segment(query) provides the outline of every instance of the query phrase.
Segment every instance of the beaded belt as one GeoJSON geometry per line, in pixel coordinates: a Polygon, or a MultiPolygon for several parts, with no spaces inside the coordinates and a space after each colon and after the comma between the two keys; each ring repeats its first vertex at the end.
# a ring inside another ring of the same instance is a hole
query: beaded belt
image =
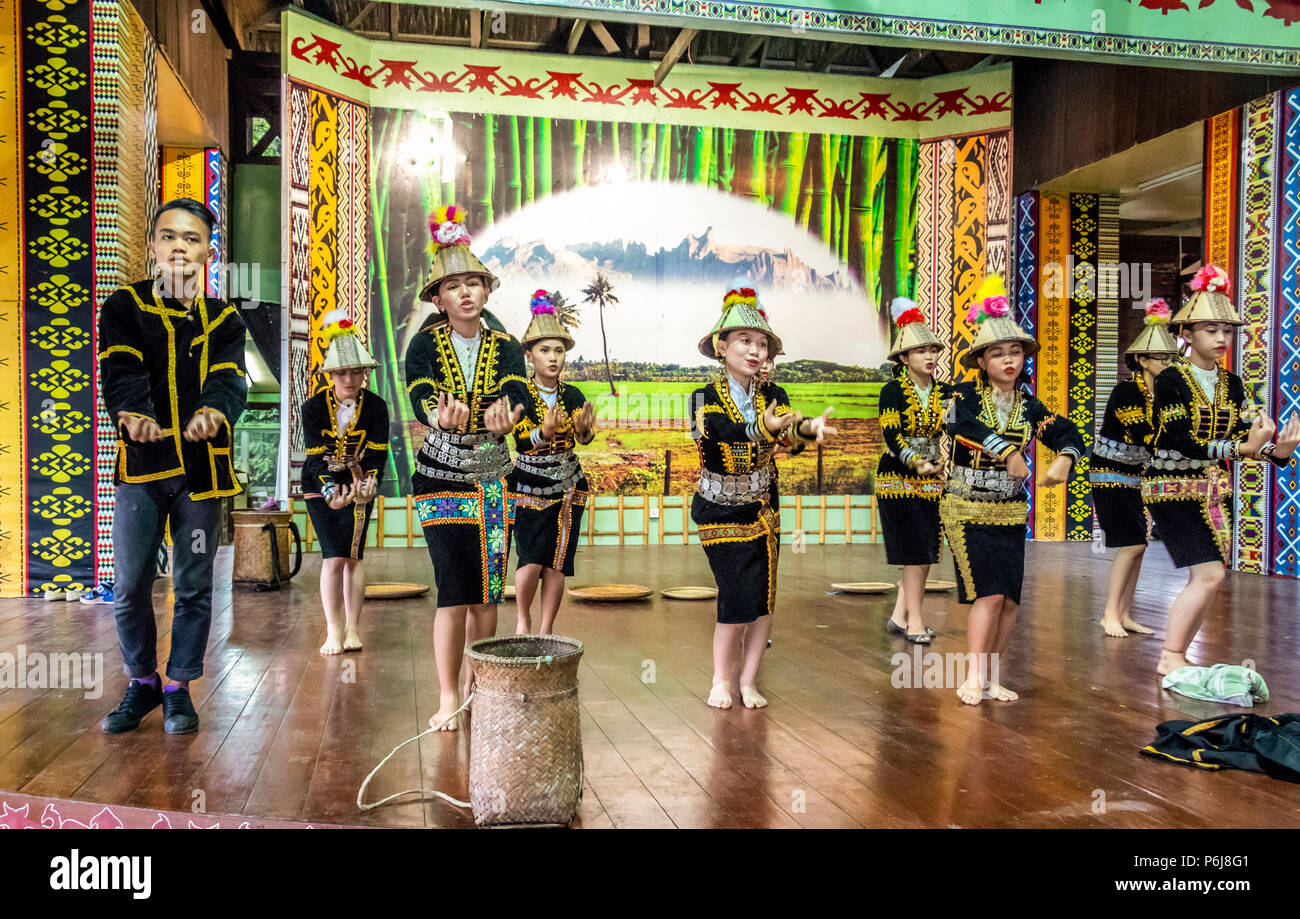
{"type": "Polygon", "coordinates": [[[1132,444],[1098,436],[1093,447],[1093,455],[1110,461],[1130,465],[1144,465],[1151,460],[1151,453],[1145,446],[1132,444]]]}
{"type": "Polygon", "coordinates": [[[701,469],[697,490],[700,495],[711,502],[722,505],[736,505],[760,501],[763,495],[767,494],[771,483],[771,466],[764,466],[748,475],[726,475],[714,473],[706,469],[701,469]]]}
{"type": "Polygon", "coordinates": [[[1135,487],[1142,487],[1143,479],[1139,476],[1107,471],[1089,470],[1089,482],[1094,485],[1117,485],[1135,487]]]}
{"type": "Polygon", "coordinates": [[[947,481],[947,492],[962,498],[973,500],[1001,500],[1018,497],[1024,493],[1025,489],[1024,481],[1010,476],[1005,469],[977,469],[965,466],[954,466],[947,481]]]}
{"type": "Polygon", "coordinates": [[[1230,494],[1226,476],[1215,466],[1207,476],[1155,478],[1144,479],[1142,483],[1143,499],[1149,502],[1192,499],[1209,504],[1220,504],[1225,503],[1230,494]]]}
{"type": "Polygon", "coordinates": [[[1149,464],[1152,469],[1165,471],[1180,470],[1201,470],[1209,466],[1216,466],[1218,461],[1210,460],[1200,460],[1187,457],[1176,451],[1157,449],[1149,464]]]}
{"type": "Polygon", "coordinates": [[[877,499],[888,498],[917,497],[935,499],[943,493],[945,485],[943,480],[938,478],[915,478],[884,474],[876,477],[875,494],[877,499]]]}
{"type": "Polygon", "coordinates": [[[434,430],[428,434],[415,464],[417,472],[425,476],[460,482],[486,482],[503,478],[510,467],[509,445],[492,434],[459,434],[434,430]],[[429,465],[426,461],[437,462],[448,468],[439,468],[429,465]]]}
{"type": "Polygon", "coordinates": [[[553,481],[545,486],[516,485],[516,489],[520,494],[549,495],[563,493],[576,484],[582,473],[579,461],[571,450],[562,453],[543,455],[517,454],[514,462],[516,469],[553,481]]]}

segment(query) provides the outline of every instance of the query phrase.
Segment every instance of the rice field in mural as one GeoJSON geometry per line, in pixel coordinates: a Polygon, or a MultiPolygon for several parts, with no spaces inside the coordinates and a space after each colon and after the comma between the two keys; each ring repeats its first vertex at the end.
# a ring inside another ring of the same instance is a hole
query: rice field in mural
{"type": "Polygon", "coordinates": [[[403,490],[422,427],[411,417],[402,370],[407,341],[433,308],[415,299],[429,269],[427,215],[442,202],[467,205],[475,250],[502,282],[488,303],[495,321],[517,336],[527,324],[529,293],[540,287],[559,292],[576,342],[565,377],[583,388],[603,419],[598,441],[581,454],[598,493],[679,492],[694,482],[698,460],[685,430],[684,399],[712,373],[695,347],[716,317],[727,284],[738,275],[750,278],[786,348],[777,377],[806,415],[833,404],[843,435],[822,449],[783,461],[783,488],[801,492],[863,493],[881,446],[874,405],[888,343],[885,318],[889,298],[912,294],[912,253],[917,145],[909,140],[488,115],[434,115],[402,110],[372,110],[375,261],[372,270],[372,341],[380,365],[375,383],[411,436],[392,450],[393,484],[403,490]]]}

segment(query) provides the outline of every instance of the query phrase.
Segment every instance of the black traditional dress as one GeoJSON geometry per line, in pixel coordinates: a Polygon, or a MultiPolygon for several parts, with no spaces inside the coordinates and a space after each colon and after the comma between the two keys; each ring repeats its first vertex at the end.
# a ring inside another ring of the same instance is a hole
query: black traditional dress
{"type": "Polygon", "coordinates": [[[388,457],[389,413],[386,402],[376,393],[366,390],[359,391],[353,412],[341,430],[338,422],[340,406],[333,389],[329,387],[303,403],[301,410],[306,456],[302,469],[301,486],[312,526],[320,541],[323,558],[362,559],[373,503],[352,503],[336,510],[328,505],[328,498],[340,486],[354,487],[366,479],[373,479],[377,488],[382,482],[384,467],[388,457]]]}
{"type": "Polygon", "coordinates": [[[560,408],[560,422],[553,439],[549,442],[542,438],[541,431],[548,404],[534,380],[527,385],[527,409],[515,429],[517,455],[508,481],[515,506],[515,517],[512,536],[519,566],[537,564],[560,571],[567,576],[574,575],[574,557],[589,488],[574,449],[576,438],[573,416],[582,410],[586,400],[580,389],[570,384],[561,384],[555,398],[560,408]]]}
{"type": "Polygon", "coordinates": [[[189,310],[177,300],[159,295],[153,281],[145,280],[117,290],[105,300],[100,315],[98,356],[106,409],[119,434],[114,474],[116,483],[146,483],[183,476],[192,501],[237,495],[241,490],[232,470],[232,428],[245,407],[247,388],[244,366],[246,329],[237,309],[221,300],[197,297],[189,310]],[[221,431],[206,441],[192,442],[183,439],[184,429],[196,411],[204,406],[219,410],[226,419],[221,431]],[[165,438],[149,443],[134,443],[117,423],[118,412],[155,419],[165,438]]]}
{"type": "MultiPolygon", "coordinates": [[[[1207,394],[1197,379],[1190,363],[1183,361],[1166,368],[1157,378],[1155,400],[1158,421],[1153,458],[1146,470],[1142,485],[1144,501],[1177,568],[1218,561],[1227,564],[1231,559],[1230,481],[1227,461],[1238,457],[1239,442],[1246,438],[1251,422],[1243,417],[1245,391],[1239,376],[1217,367],[1214,394],[1207,394]]],[[[1290,462],[1269,457],[1278,467],[1290,462]]]]}
{"type": "Polygon", "coordinates": [[[718,587],[717,622],[729,624],[746,624],[774,611],[780,538],[779,499],[773,455],[779,442],[795,448],[799,441],[786,427],[780,440],[773,437],[761,420],[769,402],[775,404],[777,416],[792,414],[787,394],[780,386],[759,382],[753,386],[750,418],[736,405],[726,373],[692,394],[692,436],[697,442],[701,464],[700,477],[690,511],[718,587]]]}
{"type": "Polygon", "coordinates": [[[497,399],[507,395],[512,408],[527,402],[523,347],[512,336],[480,325],[476,350],[468,380],[452,341],[453,332],[447,323],[429,323],[413,337],[406,356],[408,392],[416,417],[433,427],[418,454],[412,479],[415,506],[434,567],[439,607],[502,602],[513,509],[506,480],[512,466],[506,438],[489,432],[484,423],[485,412],[497,399]],[[443,431],[436,428],[438,395],[444,391],[470,406],[470,419],[454,431],[443,431]]]}
{"type": "Polygon", "coordinates": [[[1013,452],[1027,449],[1036,436],[1052,451],[1072,455],[1077,463],[1085,448],[1074,423],[1050,411],[1040,400],[1017,386],[1005,420],[1000,417],[992,385],[966,381],[955,387],[955,419],[948,424],[948,433],[953,436],[951,469],[940,504],[940,515],[959,573],[959,602],[970,603],[981,597],[1001,595],[1018,604],[1021,599],[1028,511],[1024,480],[1010,477],[1004,465],[1013,452]]]}
{"type": "Polygon", "coordinates": [[[1154,404],[1143,374],[1139,372],[1133,378],[1117,383],[1108,399],[1101,428],[1093,446],[1089,468],[1089,479],[1097,521],[1104,533],[1107,547],[1114,548],[1145,544],[1147,539],[1147,517],[1142,498],[1142,473],[1150,458],[1155,436],[1154,404]]]}
{"type": "Polygon", "coordinates": [[[934,564],[938,562],[942,535],[939,514],[939,500],[944,488],[942,472],[927,476],[918,475],[915,468],[924,460],[941,467],[945,464],[942,446],[945,406],[954,391],[951,384],[934,381],[927,396],[923,397],[905,368],[899,377],[885,384],[879,396],[879,418],[886,449],[879,458],[875,484],[876,505],[879,510],[888,564],[902,566],[934,564]]]}

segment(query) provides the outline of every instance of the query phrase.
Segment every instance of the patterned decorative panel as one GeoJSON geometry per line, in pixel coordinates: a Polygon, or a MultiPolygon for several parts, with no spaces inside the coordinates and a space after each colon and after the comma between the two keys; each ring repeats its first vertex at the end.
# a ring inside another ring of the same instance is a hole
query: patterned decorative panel
{"type": "Polygon", "coordinates": [[[988,138],[983,135],[956,139],[953,226],[953,338],[954,380],[974,377],[974,372],[965,370],[955,363],[957,356],[967,350],[973,338],[974,330],[964,320],[965,314],[986,274],[987,266],[987,189],[986,185],[988,138]]]}
{"type": "MultiPolygon", "coordinates": [[[[1235,108],[1205,121],[1205,142],[1203,162],[1204,195],[1203,242],[1203,260],[1221,267],[1231,275],[1238,256],[1238,186],[1241,154],[1240,133],[1240,108],[1235,108]]],[[[1232,369],[1235,355],[1230,351],[1225,356],[1225,365],[1232,369]]]]}
{"type": "MultiPolygon", "coordinates": [[[[1037,395],[1051,410],[1067,413],[1070,385],[1068,370],[1070,362],[1070,295],[1073,285],[1070,245],[1070,204],[1066,196],[1043,194],[1039,202],[1038,229],[1039,263],[1039,293],[1036,334],[1041,346],[1035,365],[1037,395]]],[[[1036,489],[1035,533],[1037,539],[1058,540],[1066,539],[1066,485],[1036,489]]],[[[1048,459],[1048,451],[1040,444],[1036,449],[1036,461],[1040,464],[1048,459]]]]}
{"type": "Polygon", "coordinates": [[[914,257],[915,265],[915,299],[930,322],[931,328],[935,329],[934,286],[936,236],[934,191],[938,143],[924,143],[919,145],[914,257]]]}
{"type": "Polygon", "coordinates": [[[315,393],[323,384],[317,373],[325,358],[325,343],[321,330],[321,318],[340,305],[339,248],[339,179],[338,175],[339,115],[340,102],[336,97],[313,90],[310,95],[310,178],[309,189],[311,248],[310,274],[311,282],[309,370],[311,374],[308,392],[315,393]]]}
{"type": "MultiPolygon", "coordinates": [[[[1097,299],[1097,262],[1099,255],[1099,198],[1092,194],[1070,194],[1070,253],[1073,258],[1073,282],[1069,319],[1070,327],[1068,381],[1068,416],[1077,426],[1086,446],[1090,448],[1094,439],[1094,401],[1096,397],[1096,353],[1098,306],[1097,299]]],[[[1093,539],[1093,520],[1091,494],[1087,476],[1088,463],[1086,458],[1075,464],[1067,485],[1067,539],[1093,539]]]]}
{"type": "MultiPolygon", "coordinates": [[[[1120,303],[1119,250],[1119,197],[1103,195],[1098,197],[1098,220],[1097,251],[1098,282],[1096,308],[1095,372],[1093,408],[1094,436],[1101,426],[1108,398],[1118,380],[1120,360],[1118,345],[1118,332],[1120,303]]],[[[1094,521],[1093,534],[1095,539],[1101,531],[1094,521]]]]}
{"type": "Polygon", "coordinates": [[[289,193],[290,280],[289,317],[290,326],[289,381],[290,480],[296,493],[305,452],[300,420],[309,373],[310,305],[311,301],[310,250],[311,242],[308,179],[310,167],[309,144],[309,89],[288,81],[290,134],[288,139],[290,184],[289,193]]]}
{"type": "MultiPolygon", "coordinates": [[[[1009,281],[1009,288],[1014,297],[1016,322],[1029,334],[1036,335],[1038,288],[1038,193],[1033,191],[1020,195],[1016,201],[1015,274],[1009,281]]],[[[1028,538],[1035,538],[1035,495],[1034,456],[1030,453],[1025,456],[1030,469],[1030,477],[1027,483],[1027,491],[1030,504],[1028,520],[1028,538]]],[[[1025,368],[1036,392],[1036,357],[1028,357],[1025,368]]]]}
{"type": "Polygon", "coordinates": [[[23,361],[23,255],[22,244],[23,202],[19,183],[15,179],[22,167],[22,119],[19,63],[15,51],[20,40],[19,0],[0,0],[0,176],[8,180],[0,180],[0,453],[7,468],[21,470],[8,476],[0,491],[0,597],[16,597],[25,594],[26,574],[26,477],[22,474],[25,407],[23,361]]]}
{"type": "Polygon", "coordinates": [[[1014,283],[1008,267],[1011,217],[1010,186],[1010,135],[1005,132],[988,136],[986,178],[987,200],[987,273],[1001,275],[1007,283],[1008,292],[1013,294],[1014,283]]]}
{"type": "Polygon", "coordinates": [[[163,203],[177,198],[186,197],[205,203],[206,197],[205,179],[206,177],[205,148],[178,147],[164,146],[162,152],[161,197],[163,203]]]}
{"type": "MultiPolygon", "coordinates": [[[[1283,114],[1285,120],[1281,215],[1277,252],[1279,260],[1276,335],[1276,377],[1274,409],[1279,426],[1293,415],[1300,416],[1300,90],[1290,90],[1283,95],[1283,114]]],[[[1273,573],[1300,578],[1300,469],[1293,463],[1286,468],[1274,470],[1274,495],[1271,568],[1273,573]]]]}
{"type": "Polygon", "coordinates": [[[204,172],[202,200],[217,219],[213,235],[213,241],[218,255],[208,264],[206,290],[208,296],[225,298],[227,294],[225,288],[228,242],[225,217],[226,209],[225,177],[226,171],[225,159],[218,148],[209,148],[204,151],[204,172]]]}
{"type": "MultiPolygon", "coordinates": [[[[1277,222],[1277,167],[1281,93],[1250,102],[1243,109],[1243,156],[1241,182],[1241,256],[1236,281],[1238,306],[1243,323],[1237,337],[1237,367],[1248,398],[1272,418],[1273,344],[1272,322],[1276,300],[1275,273],[1277,222]]],[[[1264,461],[1244,460],[1235,465],[1236,538],[1234,542],[1234,568],[1262,574],[1268,571],[1272,464],[1264,461]]]]}
{"type": "Polygon", "coordinates": [[[25,300],[23,329],[26,443],[23,460],[27,476],[27,587],[91,585],[94,565],[94,461],[95,447],[94,314],[92,145],[91,128],[91,0],[22,0],[22,189],[25,208],[23,270],[25,300]]]}
{"type": "MultiPolygon", "coordinates": [[[[936,234],[933,281],[935,290],[933,319],[937,336],[946,341],[954,341],[954,325],[961,323],[955,312],[953,278],[954,224],[952,219],[955,191],[956,144],[952,138],[939,141],[936,160],[935,201],[934,207],[936,234]]],[[[952,350],[948,348],[941,356],[936,372],[940,379],[954,379],[954,366],[952,350]]]]}

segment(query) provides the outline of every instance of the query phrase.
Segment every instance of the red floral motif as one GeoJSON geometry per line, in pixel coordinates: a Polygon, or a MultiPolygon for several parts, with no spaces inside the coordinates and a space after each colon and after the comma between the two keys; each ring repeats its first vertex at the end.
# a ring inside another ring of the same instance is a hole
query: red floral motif
{"type": "Polygon", "coordinates": [[[1189,9],[1182,0],[1140,0],[1139,6],[1149,9],[1155,10],[1159,10],[1163,15],[1167,15],[1170,10],[1189,9]]]}
{"type": "Polygon", "coordinates": [[[1300,20],[1300,3],[1295,0],[1267,0],[1270,8],[1264,12],[1264,16],[1282,20],[1285,26],[1289,26],[1300,20]]]}
{"type": "Polygon", "coordinates": [[[606,86],[583,79],[583,73],[547,71],[547,79],[502,74],[500,66],[464,65],[460,70],[441,73],[419,69],[419,60],[380,60],[378,68],[362,64],[341,52],[341,44],[313,34],[310,39],[299,37],[292,41],[291,54],[297,59],[314,66],[330,68],[341,77],[372,89],[395,86],[422,93],[486,93],[499,96],[535,99],[560,98],[595,105],[639,106],[704,111],[723,109],[777,115],[801,114],[834,121],[934,121],[947,115],[973,115],[1011,111],[1010,92],[971,96],[967,87],[935,93],[931,99],[913,103],[897,99],[894,93],[859,93],[858,99],[827,97],[817,88],[786,87],[784,93],[746,90],[743,82],[708,82],[708,89],[681,89],[654,86],[652,79],[632,78],[606,86]]]}

